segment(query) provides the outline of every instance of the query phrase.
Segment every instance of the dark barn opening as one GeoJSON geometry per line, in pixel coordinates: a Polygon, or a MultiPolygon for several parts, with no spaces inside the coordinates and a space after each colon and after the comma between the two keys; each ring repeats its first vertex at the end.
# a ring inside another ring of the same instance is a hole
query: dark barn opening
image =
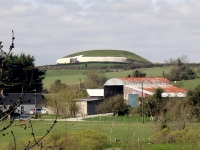
{"type": "Polygon", "coordinates": [[[112,86],[104,86],[104,98],[108,98],[108,97],[117,95],[118,94],[122,94],[123,96],[123,85],[116,85],[112,86]]]}
{"type": "Polygon", "coordinates": [[[97,100],[95,101],[88,101],[87,103],[87,107],[88,115],[91,115],[99,113],[97,112],[96,111],[96,107],[101,103],[102,103],[103,100],[97,100]]]}

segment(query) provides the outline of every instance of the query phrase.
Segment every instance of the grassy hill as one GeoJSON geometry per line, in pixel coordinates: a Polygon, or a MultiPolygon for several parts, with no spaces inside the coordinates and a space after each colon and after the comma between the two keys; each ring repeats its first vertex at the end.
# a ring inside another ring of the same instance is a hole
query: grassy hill
{"type": "Polygon", "coordinates": [[[122,50],[87,50],[89,51],[85,51],[79,52],[65,56],[64,58],[77,56],[78,55],[83,55],[85,57],[107,57],[105,56],[110,57],[125,57],[129,59],[134,62],[134,61],[148,63],[146,62],[151,62],[146,59],[138,55],[128,51],[122,50]]]}

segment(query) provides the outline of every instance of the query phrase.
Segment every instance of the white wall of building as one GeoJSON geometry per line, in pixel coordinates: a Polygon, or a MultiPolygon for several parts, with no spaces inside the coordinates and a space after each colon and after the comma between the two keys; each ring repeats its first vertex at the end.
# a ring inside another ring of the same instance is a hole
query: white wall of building
{"type": "Polygon", "coordinates": [[[99,96],[103,97],[104,95],[104,89],[86,89],[89,96],[91,97],[94,96],[92,97],[97,96],[98,97],[99,96]]]}
{"type": "Polygon", "coordinates": [[[60,58],[62,59],[58,59],[56,63],[59,64],[71,63],[70,62],[70,58],[60,58]]]}
{"type": "Polygon", "coordinates": [[[78,55],[80,56],[77,56],[69,58],[64,58],[58,59],[56,63],[59,64],[65,64],[70,63],[70,59],[74,59],[76,58],[78,62],[84,62],[82,63],[87,62],[117,62],[124,63],[128,62],[128,59],[125,57],[83,57],[82,55],[78,55]]]}

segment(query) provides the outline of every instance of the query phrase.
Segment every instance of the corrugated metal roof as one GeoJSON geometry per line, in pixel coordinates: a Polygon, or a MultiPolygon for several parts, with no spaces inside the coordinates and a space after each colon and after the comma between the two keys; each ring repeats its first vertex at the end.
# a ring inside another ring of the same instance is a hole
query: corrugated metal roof
{"type": "MultiPolygon", "coordinates": [[[[133,89],[137,91],[142,92],[142,86],[140,85],[125,85],[125,87],[127,87],[131,89],[133,89]]],[[[145,90],[143,86],[143,92],[149,95],[153,95],[154,93],[155,92],[145,90]]]]}
{"type": "Polygon", "coordinates": [[[161,77],[147,77],[143,78],[128,77],[124,78],[112,78],[106,81],[107,82],[103,85],[138,85],[142,83],[144,84],[142,85],[169,85],[171,84],[170,81],[165,78],[161,77]]]}
{"type": "Polygon", "coordinates": [[[144,91],[145,90],[152,92],[156,92],[154,91],[158,88],[160,88],[164,90],[164,92],[169,93],[184,93],[188,92],[184,89],[170,85],[165,85],[167,86],[160,86],[154,87],[156,86],[152,87],[144,87],[144,91]]]}
{"type": "Polygon", "coordinates": [[[129,77],[131,78],[125,77],[127,78],[117,78],[123,81],[125,85],[126,83],[126,85],[129,84],[139,84],[143,83],[143,85],[167,85],[171,84],[170,81],[165,78],[159,77],[160,78],[156,77],[151,77],[139,78],[131,77],[133,78],[129,77]]]}

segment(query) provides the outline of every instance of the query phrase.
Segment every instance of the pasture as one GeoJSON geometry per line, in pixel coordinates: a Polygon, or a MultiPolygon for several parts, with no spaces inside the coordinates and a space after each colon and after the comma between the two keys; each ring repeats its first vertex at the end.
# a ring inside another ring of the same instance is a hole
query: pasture
{"type": "MultiPolygon", "coordinates": [[[[77,121],[73,122],[65,121],[58,121],[51,131],[47,137],[55,134],[67,132],[81,132],[87,130],[92,130],[100,132],[106,135],[109,143],[116,143],[116,139],[123,143],[130,142],[136,144],[140,144],[141,150],[145,149],[150,150],[158,150],[156,149],[168,150],[187,149],[186,147],[190,146],[190,143],[181,144],[175,143],[177,144],[155,144],[151,142],[152,135],[158,130],[158,125],[153,122],[150,122],[149,118],[145,119],[144,125],[141,120],[142,120],[141,116],[137,116],[133,117],[129,116],[122,117],[106,116],[108,117],[97,116],[99,117],[85,119],[87,121],[77,121]]],[[[13,131],[17,142],[22,139],[28,142],[29,140],[33,139],[32,134],[31,136],[32,130],[28,124],[25,130],[25,126],[20,126],[17,119],[12,126],[7,130],[0,135],[1,136],[0,141],[1,147],[0,149],[7,145],[8,143],[13,141],[13,138],[10,132],[13,131]]],[[[45,134],[47,130],[49,130],[53,121],[46,120],[42,121],[36,120],[32,120],[33,132],[37,138],[45,134]]],[[[193,126],[197,126],[197,123],[193,123],[192,122],[193,126]]],[[[7,123],[5,122],[2,124],[4,125],[7,123]]],[[[134,149],[132,146],[130,149],[134,149]]]]}
{"type": "MultiPolygon", "coordinates": [[[[125,121],[124,118],[117,120],[113,120],[115,119],[110,120],[110,116],[101,121],[88,120],[83,122],[82,121],[76,122],[63,121],[58,121],[50,133],[51,134],[66,132],[80,132],[86,130],[94,130],[99,131],[105,134],[108,138],[109,142],[115,142],[116,139],[123,141],[127,139],[137,140],[140,139],[140,140],[148,142],[150,136],[154,130],[151,129],[151,125],[147,124],[143,124],[140,122],[138,122],[142,119],[136,120],[129,117],[127,117],[125,121]],[[131,122],[129,121],[132,120],[131,122]]],[[[1,135],[1,139],[0,143],[2,144],[13,140],[13,138],[10,132],[13,131],[15,136],[17,140],[24,139],[31,139],[32,137],[31,132],[32,134],[32,128],[31,130],[30,125],[26,125],[26,129],[24,128],[25,126],[20,126],[20,125],[17,119],[12,126],[7,130],[6,131],[5,136],[1,135]]],[[[46,120],[46,121],[33,120],[32,123],[34,133],[36,137],[39,137],[45,134],[47,130],[51,127],[51,123],[53,123],[53,121],[46,120]]],[[[5,121],[2,125],[6,125],[5,121]]]]}
{"type": "MultiPolygon", "coordinates": [[[[79,84],[79,83],[84,81],[86,77],[85,74],[86,73],[93,70],[47,70],[47,73],[44,80],[43,79],[44,87],[48,87],[50,84],[54,83],[55,80],[60,79],[62,82],[68,84],[66,85],[75,84],[79,84]]],[[[147,77],[154,76],[162,76],[163,71],[163,69],[165,73],[168,73],[170,71],[170,67],[164,67],[160,68],[144,68],[138,69],[147,74],[147,77]]],[[[107,72],[104,70],[99,70],[104,73],[105,76],[109,79],[109,78],[120,77],[127,77],[128,75],[132,75],[135,70],[120,70],[116,72],[107,72]]]]}
{"type": "MultiPolygon", "coordinates": [[[[80,82],[84,82],[84,81],[86,78],[85,73],[89,72],[87,71],[93,71],[91,70],[47,70],[47,73],[44,80],[43,79],[44,87],[44,88],[48,88],[55,80],[60,79],[62,83],[66,83],[67,85],[80,84],[80,82]]],[[[145,68],[140,68],[139,70],[146,74],[147,77],[161,77],[163,76],[163,72],[167,74],[168,73],[169,73],[172,67],[170,67],[166,66],[166,67],[145,68]]],[[[109,78],[122,77],[127,77],[128,75],[132,75],[135,70],[119,70],[116,72],[106,72],[106,70],[100,70],[109,80],[109,78]]],[[[189,89],[193,88],[200,84],[200,78],[196,78],[198,79],[191,80],[179,81],[182,85],[182,88],[189,89]]],[[[199,69],[196,66],[195,70],[199,69]]]]}

